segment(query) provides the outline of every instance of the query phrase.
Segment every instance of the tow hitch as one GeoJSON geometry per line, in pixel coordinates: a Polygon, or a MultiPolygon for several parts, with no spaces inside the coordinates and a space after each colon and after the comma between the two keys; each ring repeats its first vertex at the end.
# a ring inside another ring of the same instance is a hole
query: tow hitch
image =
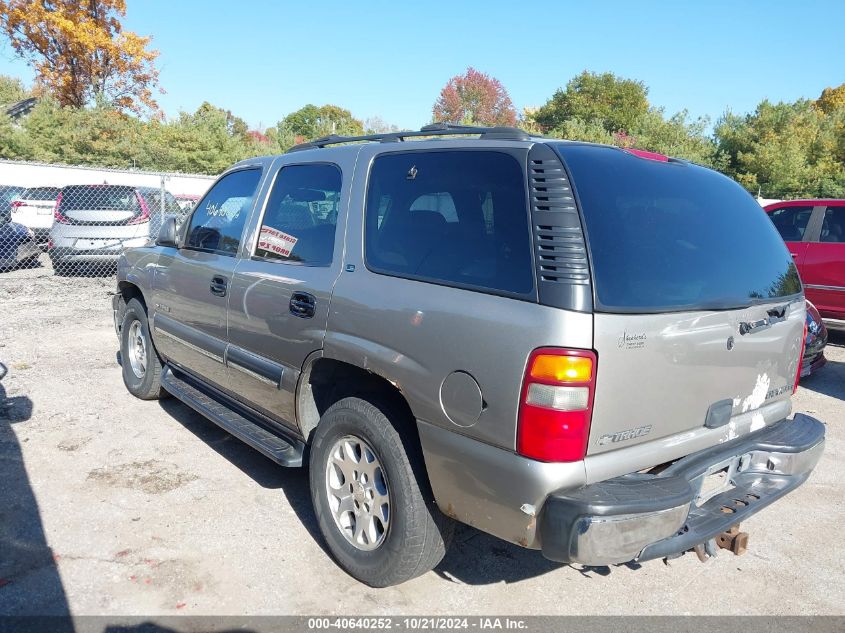
{"type": "Polygon", "coordinates": [[[747,549],[749,534],[739,531],[739,524],[737,524],[719,534],[714,538],[693,547],[692,550],[700,561],[704,563],[711,558],[716,556],[718,549],[726,549],[738,556],[746,553],[747,549]]]}
{"type": "Polygon", "coordinates": [[[728,530],[721,533],[716,537],[716,544],[719,548],[728,550],[738,556],[744,554],[747,550],[749,534],[739,531],[739,524],[733,526],[728,530]]]}

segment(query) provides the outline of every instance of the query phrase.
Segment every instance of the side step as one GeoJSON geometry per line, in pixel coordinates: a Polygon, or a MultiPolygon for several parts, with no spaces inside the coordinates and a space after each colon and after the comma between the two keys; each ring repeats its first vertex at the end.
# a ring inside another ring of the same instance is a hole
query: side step
{"type": "Polygon", "coordinates": [[[260,452],[278,464],[288,467],[298,467],[302,465],[303,445],[299,442],[288,441],[269,431],[256,422],[227,406],[181,377],[176,375],[169,365],[164,368],[161,377],[162,386],[171,394],[228,432],[260,452]]]}

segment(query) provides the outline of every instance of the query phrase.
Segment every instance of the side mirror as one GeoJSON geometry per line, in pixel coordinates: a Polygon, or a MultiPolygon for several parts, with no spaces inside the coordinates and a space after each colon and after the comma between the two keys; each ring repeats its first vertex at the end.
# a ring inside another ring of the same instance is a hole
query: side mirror
{"type": "Polygon", "coordinates": [[[1,379],[6,376],[7,370],[6,366],[2,363],[0,363],[0,381],[1,379]]]}
{"type": "Polygon", "coordinates": [[[178,240],[177,221],[175,216],[169,215],[164,220],[160,229],[156,243],[158,246],[162,246],[178,248],[178,240]]]}

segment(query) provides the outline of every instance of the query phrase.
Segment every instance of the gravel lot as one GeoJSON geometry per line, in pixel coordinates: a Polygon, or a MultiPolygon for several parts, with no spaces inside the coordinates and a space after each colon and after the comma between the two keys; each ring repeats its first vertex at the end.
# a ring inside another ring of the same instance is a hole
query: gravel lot
{"type": "Polygon", "coordinates": [[[111,279],[53,277],[49,264],[41,268],[0,274],[0,357],[11,369],[0,390],[0,468],[0,613],[143,615],[168,614],[340,614],[845,614],[845,496],[842,492],[845,456],[845,335],[834,335],[828,350],[829,366],[804,382],[795,399],[794,410],[813,414],[828,424],[827,450],[817,470],[806,485],[742,525],[750,534],[749,552],[740,558],[726,553],[702,565],[692,554],[674,561],[596,568],[560,565],[469,528],[460,528],[453,548],[436,571],[398,587],[374,591],[346,576],[324,552],[311,509],[305,470],[281,469],[174,400],[142,403],[125,392],[115,357],[117,347],[110,310],[111,279]]]}

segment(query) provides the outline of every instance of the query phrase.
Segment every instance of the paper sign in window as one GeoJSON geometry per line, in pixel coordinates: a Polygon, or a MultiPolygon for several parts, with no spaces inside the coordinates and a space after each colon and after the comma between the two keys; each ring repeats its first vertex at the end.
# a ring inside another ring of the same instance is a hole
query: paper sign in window
{"type": "Polygon", "coordinates": [[[260,231],[258,245],[258,247],[274,254],[285,258],[289,257],[294,247],[298,240],[298,238],[271,227],[263,226],[260,231]]]}

